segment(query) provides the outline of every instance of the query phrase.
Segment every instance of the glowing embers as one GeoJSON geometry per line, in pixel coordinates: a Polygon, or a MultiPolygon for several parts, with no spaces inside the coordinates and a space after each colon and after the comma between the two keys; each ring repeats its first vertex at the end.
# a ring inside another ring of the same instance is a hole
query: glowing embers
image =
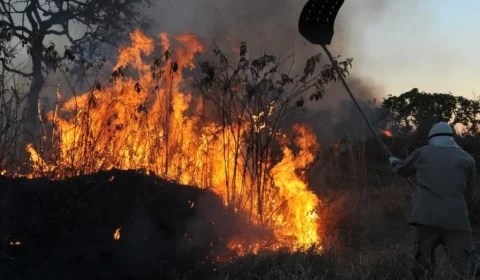
{"type": "Polygon", "coordinates": [[[15,247],[17,247],[23,245],[22,242],[16,240],[14,241],[10,241],[10,246],[15,247]]]}

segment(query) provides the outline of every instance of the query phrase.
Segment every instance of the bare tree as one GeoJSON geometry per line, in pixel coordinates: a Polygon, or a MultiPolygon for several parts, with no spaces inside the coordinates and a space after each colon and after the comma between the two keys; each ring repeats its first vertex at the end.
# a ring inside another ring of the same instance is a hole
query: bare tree
{"type": "Polygon", "coordinates": [[[1,0],[0,5],[0,57],[2,68],[9,72],[28,78],[31,82],[25,120],[25,128],[27,133],[32,133],[35,129],[38,119],[38,105],[39,95],[45,82],[45,72],[49,69],[56,70],[62,62],[71,61],[82,61],[87,54],[91,55],[97,53],[98,47],[107,44],[115,45],[134,28],[146,23],[142,18],[139,12],[142,7],[151,5],[151,0],[7,0],[1,0]],[[19,69],[11,64],[19,54],[26,51],[31,61],[28,69],[19,69]],[[47,40],[52,40],[59,37],[65,38],[69,45],[61,56],[53,43],[47,44],[47,40]]]}

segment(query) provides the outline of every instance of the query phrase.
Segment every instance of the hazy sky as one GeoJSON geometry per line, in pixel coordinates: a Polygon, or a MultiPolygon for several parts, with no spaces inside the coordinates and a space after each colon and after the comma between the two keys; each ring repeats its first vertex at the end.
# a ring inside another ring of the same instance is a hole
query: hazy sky
{"type": "MultiPolygon", "coordinates": [[[[446,92],[450,91],[457,95],[472,97],[472,92],[476,90],[478,96],[480,91],[480,0],[416,0],[418,9],[409,14],[402,3],[396,4],[383,12],[381,18],[376,20],[374,24],[367,24],[367,30],[361,34],[364,36],[362,52],[357,54],[353,45],[348,48],[351,55],[356,60],[360,62],[354,72],[373,79],[376,84],[383,85],[385,92],[394,94],[401,93],[413,87],[417,87],[428,92],[446,92]]],[[[410,0],[399,0],[395,1],[406,3],[410,0]]],[[[365,18],[365,23],[369,23],[369,19],[365,18]]],[[[357,20],[360,25],[355,28],[363,28],[357,20]]],[[[347,0],[345,5],[350,5],[347,0]]]]}
{"type": "MultiPolygon", "coordinates": [[[[471,98],[474,91],[480,96],[480,0],[346,0],[336,20],[336,33],[331,47],[332,53],[354,58],[352,74],[361,80],[362,87],[357,87],[360,96],[362,90],[370,95],[382,97],[388,94],[400,94],[415,87],[428,92],[451,92],[471,98]]],[[[293,46],[300,60],[321,51],[321,47],[308,44],[297,31],[298,16],[306,0],[156,0],[155,7],[144,11],[155,19],[154,27],[150,35],[157,35],[161,32],[176,34],[184,32],[191,32],[207,40],[225,41],[226,37],[231,35],[239,40],[245,40],[251,48],[261,49],[266,43],[274,54],[289,52],[293,46]]]]}
{"type": "MultiPolygon", "coordinates": [[[[479,65],[480,56],[480,0],[346,0],[336,21],[336,33],[331,49],[336,54],[354,58],[354,68],[352,73],[370,85],[374,85],[372,95],[383,96],[390,94],[398,95],[415,87],[428,92],[452,92],[457,95],[471,97],[474,90],[480,95],[479,65]]],[[[158,23],[156,29],[160,32],[192,32],[210,39],[222,40],[226,32],[252,45],[266,43],[275,51],[284,51],[295,44],[296,52],[306,56],[320,51],[320,47],[314,47],[306,43],[297,30],[297,19],[306,0],[174,0],[158,1],[157,7],[151,10],[158,23]]]]}

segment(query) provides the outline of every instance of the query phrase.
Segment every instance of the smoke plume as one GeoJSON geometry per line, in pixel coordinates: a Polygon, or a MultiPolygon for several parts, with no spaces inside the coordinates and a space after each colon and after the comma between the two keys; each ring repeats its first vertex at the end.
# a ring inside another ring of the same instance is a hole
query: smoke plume
{"type": "MultiPolygon", "coordinates": [[[[274,55],[283,57],[295,53],[294,72],[300,73],[309,57],[322,52],[321,48],[307,42],[299,33],[297,27],[299,15],[306,1],[288,0],[268,0],[264,1],[246,0],[242,1],[230,0],[163,0],[154,2],[154,7],[144,11],[145,16],[154,19],[150,29],[144,31],[154,39],[163,31],[173,35],[187,32],[195,34],[205,43],[215,43],[226,52],[231,51],[233,43],[246,42],[254,57],[265,51],[274,55]]],[[[379,99],[387,94],[381,83],[368,75],[368,70],[359,71],[369,55],[367,37],[370,28],[382,22],[382,18],[394,12],[415,11],[415,7],[419,5],[418,1],[408,0],[400,2],[385,0],[346,0],[336,18],[334,39],[329,47],[333,55],[340,55],[344,58],[353,58],[353,68],[347,80],[355,96],[364,103],[375,98],[379,99]]],[[[306,108],[290,118],[289,123],[300,121],[308,122],[315,130],[320,141],[325,144],[345,135],[364,135],[369,133],[360,115],[352,103],[342,85],[338,83],[329,86],[323,99],[317,102],[307,103],[306,108]]],[[[69,87],[57,74],[52,76],[42,95],[53,97],[57,82],[62,84],[61,89],[68,97],[69,87]]],[[[375,113],[369,112],[369,116],[375,119],[375,113]]],[[[323,56],[323,62],[328,63],[327,58],[323,56]]]]}
{"type": "MultiPolygon", "coordinates": [[[[264,1],[246,0],[242,1],[230,0],[163,0],[154,2],[154,7],[144,11],[145,16],[154,19],[150,29],[144,31],[154,39],[163,31],[173,35],[188,32],[200,37],[203,42],[216,44],[226,52],[231,50],[232,43],[246,42],[254,57],[265,51],[274,55],[283,57],[295,53],[294,72],[300,73],[309,57],[322,52],[321,48],[307,42],[299,33],[297,27],[299,15],[306,1],[286,0],[268,0],[264,1]]],[[[344,58],[353,58],[353,68],[347,80],[356,97],[364,101],[381,98],[386,95],[385,88],[373,78],[360,73],[358,69],[362,68],[362,62],[367,59],[368,43],[366,39],[370,27],[380,23],[383,17],[392,11],[415,11],[418,1],[408,0],[402,2],[383,0],[346,0],[336,18],[334,38],[330,50],[333,55],[340,55],[344,58]]],[[[338,83],[329,86],[323,99],[319,101],[307,104],[307,108],[291,118],[291,122],[308,119],[322,142],[343,136],[346,132],[357,135],[367,133],[362,119],[354,107],[348,106],[349,98],[342,85],[338,83]],[[342,128],[336,124],[341,123],[342,128]]],[[[54,74],[50,78],[42,95],[53,97],[56,83],[61,83],[62,92],[69,89],[59,76],[54,74]]],[[[322,60],[327,63],[327,57],[322,60]]]]}
{"type": "MultiPolygon", "coordinates": [[[[266,50],[270,53],[281,56],[285,56],[293,52],[295,53],[296,70],[301,71],[306,60],[313,55],[321,52],[321,47],[309,44],[297,31],[298,17],[306,1],[287,0],[267,1],[246,0],[242,1],[230,0],[183,0],[181,1],[159,1],[153,9],[146,11],[147,15],[152,16],[155,22],[153,29],[149,32],[151,36],[157,36],[161,32],[175,33],[191,32],[202,38],[221,45],[233,38],[238,42],[245,41],[253,53],[257,55],[266,50]]],[[[365,39],[369,27],[378,23],[389,10],[397,9],[399,5],[387,0],[351,0],[345,2],[336,19],[334,39],[330,48],[333,55],[340,55],[344,58],[353,58],[353,68],[347,82],[358,99],[365,101],[380,97],[385,95],[382,85],[374,82],[371,78],[359,75],[355,70],[361,66],[362,56],[367,47],[365,39]]],[[[348,101],[348,95],[340,84],[336,84],[329,87],[323,100],[308,105],[308,107],[291,120],[310,119],[310,123],[318,133],[335,138],[341,135],[346,131],[359,128],[359,132],[349,131],[355,134],[363,133],[365,129],[363,122],[355,108],[344,104],[348,101]],[[333,117],[349,121],[341,121],[342,124],[349,123],[348,127],[337,128],[333,117]],[[320,114],[319,110],[330,112],[320,114]]],[[[403,3],[402,9],[413,7],[418,4],[410,0],[403,3]]]]}

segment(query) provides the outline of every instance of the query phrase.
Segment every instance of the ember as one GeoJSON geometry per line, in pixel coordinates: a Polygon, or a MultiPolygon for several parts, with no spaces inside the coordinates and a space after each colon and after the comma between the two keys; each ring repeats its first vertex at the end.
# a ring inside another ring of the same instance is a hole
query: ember
{"type": "Polygon", "coordinates": [[[19,246],[23,244],[19,241],[11,241],[10,244],[12,246],[19,246]]]}
{"type": "Polygon", "coordinates": [[[113,236],[113,237],[115,240],[119,240],[120,238],[120,230],[122,229],[121,227],[117,229],[116,230],[113,236]]]}
{"type": "Polygon", "coordinates": [[[383,130],[381,131],[385,136],[389,137],[392,137],[392,132],[387,130],[383,130]]]}
{"type": "MultiPolygon", "coordinates": [[[[301,153],[293,153],[286,139],[280,139],[283,155],[280,161],[273,162],[270,155],[262,156],[261,168],[268,173],[260,176],[249,170],[256,159],[233,156],[234,151],[249,149],[249,144],[242,135],[251,131],[258,133],[268,132],[270,128],[265,120],[276,108],[273,102],[264,111],[254,115],[253,122],[233,122],[227,126],[203,119],[204,101],[187,90],[190,79],[183,76],[183,70],[195,68],[193,61],[195,55],[204,51],[205,47],[193,35],[187,34],[174,37],[179,46],[170,52],[170,35],[160,34],[160,45],[164,54],[164,59],[154,59],[153,67],[143,61],[143,57],[152,56],[156,42],[139,31],[131,33],[131,46],[121,47],[111,83],[66,101],[62,106],[47,115],[48,120],[54,124],[53,141],[58,151],[54,156],[40,154],[31,144],[27,147],[34,171],[29,177],[47,176],[58,179],[115,168],[123,170],[134,169],[154,173],[159,176],[182,184],[211,189],[222,198],[226,206],[230,206],[240,215],[250,217],[252,223],[273,230],[274,240],[265,240],[261,237],[254,237],[255,241],[233,240],[230,248],[239,254],[258,253],[261,249],[272,250],[287,248],[292,251],[299,250],[321,242],[319,218],[317,210],[320,201],[316,195],[309,190],[301,173],[314,160],[318,146],[314,133],[306,126],[296,125],[293,129],[297,136],[293,144],[300,148],[301,153]],[[126,69],[137,73],[131,77],[126,75],[126,69]]],[[[113,236],[117,241],[120,236],[120,227],[113,236]]]]}

